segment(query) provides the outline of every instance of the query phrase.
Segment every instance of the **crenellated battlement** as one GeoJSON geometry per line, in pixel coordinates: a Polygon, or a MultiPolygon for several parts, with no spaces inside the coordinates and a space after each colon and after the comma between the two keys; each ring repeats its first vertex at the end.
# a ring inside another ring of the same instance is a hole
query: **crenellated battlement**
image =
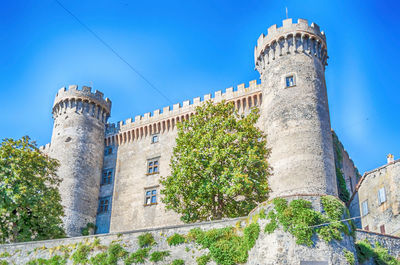
{"type": "MultiPolygon", "coordinates": [[[[134,118],[130,118],[116,123],[117,124],[108,124],[106,130],[106,138],[118,134],[123,135],[124,132],[137,130],[140,136],[162,131],[167,130],[174,127],[176,123],[182,120],[187,119],[195,113],[195,108],[204,102],[210,100],[217,102],[224,100],[229,101],[234,101],[236,108],[243,112],[244,111],[255,105],[259,105],[261,101],[260,84],[255,80],[249,82],[247,88],[244,83],[240,84],[234,90],[234,87],[226,88],[224,92],[220,90],[215,92],[214,94],[207,94],[202,97],[197,97],[190,100],[183,101],[182,103],[173,104],[172,108],[169,106],[142,115],[138,115],[134,118]]],[[[133,139],[133,136],[125,136],[130,139],[133,139]]]]}
{"type": "Polygon", "coordinates": [[[50,143],[47,144],[43,146],[40,146],[39,149],[41,152],[47,154],[49,152],[51,145],[50,143]]]}
{"type": "Polygon", "coordinates": [[[104,94],[96,89],[94,93],[91,92],[91,87],[86,86],[82,86],[82,90],[79,90],[77,85],[70,85],[67,90],[66,87],[62,87],[58,92],[55,99],[53,107],[53,118],[56,118],[60,115],[64,113],[69,109],[75,109],[75,111],[97,117],[98,118],[105,122],[110,115],[111,107],[111,101],[107,98],[104,99],[104,94]]]}
{"type": "Polygon", "coordinates": [[[293,23],[291,19],[285,19],[281,27],[277,27],[276,24],[268,28],[268,32],[267,35],[261,34],[257,41],[257,44],[254,51],[255,63],[257,70],[261,70],[265,65],[275,60],[281,56],[298,53],[304,53],[318,57],[324,66],[327,65],[327,52],[326,37],[324,32],[320,30],[320,27],[316,24],[312,22],[310,26],[307,20],[303,19],[298,19],[298,23],[293,23]]]}

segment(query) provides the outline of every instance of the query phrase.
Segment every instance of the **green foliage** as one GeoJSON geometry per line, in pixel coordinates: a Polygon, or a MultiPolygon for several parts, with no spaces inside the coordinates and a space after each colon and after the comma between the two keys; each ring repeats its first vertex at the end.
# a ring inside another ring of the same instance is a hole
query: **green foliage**
{"type": "Polygon", "coordinates": [[[284,230],[290,233],[296,238],[296,243],[310,246],[313,245],[312,237],[316,232],[324,241],[329,242],[333,239],[340,240],[342,239],[341,233],[348,233],[348,227],[342,222],[336,222],[342,219],[340,218],[343,216],[345,207],[334,196],[323,196],[320,200],[325,211],[325,215],[312,209],[311,202],[301,199],[293,200],[289,203],[284,198],[276,198],[273,201],[275,207],[269,213],[267,218],[271,221],[266,226],[264,231],[267,233],[272,233],[277,228],[280,223],[284,230]],[[322,226],[325,223],[330,223],[322,226]]]}
{"type": "Polygon", "coordinates": [[[8,262],[4,260],[0,260],[0,265],[9,265],[9,263],[8,262]]]}
{"type": "Polygon", "coordinates": [[[61,199],[58,188],[61,180],[56,173],[59,165],[57,161],[40,152],[35,142],[31,141],[29,137],[25,136],[18,140],[8,139],[3,140],[0,145],[0,244],[14,242],[18,242],[59,238],[65,236],[62,225],[63,208],[61,204],[61,199]]]}
{"type": "Polygon", "coordinates": [[[85,228],[82,228],[81,231],[82,236],[88,236],[89,234],[90,229],[93,229],[95,231],[97,228],[95,224],[93,223],[88,223],[85,228]]]}
{"type": "Polygon", "coordinates": [[[11,255],[9,252],[5,251],[6,252],[2,252],[0,255],[0,258],[10,257],[11,255]]]}
{"type": "Polygon", "coordinates": [[[259,223],[253,223],[244,228],[243,234],[244,232],[244,242],[248,243],[247,244],[247,249],[249,250],[253,248],[259,236],[260,230],[260,226],[257,224],[259,223]]]}
{"type": "Polygon", "coordinates": [[[346,259],[349,265],[355,265],[355,259],[354,255],[351,251],[345,250],[344,251],[344,256],[346,259]]]}
{"type": "Polygon", "coordinates": [[[88,261],[88,256],[91,250],[91,247],[87,245],[80,243],[77,249],[72,255],[73,264],[86,264],[89,260],[88,261]]]}
{"type": "Polygon", "coordinates": [[[137,264],[138,263],[144,263],[146,258],[148,258],[149,254],[150,248],[142,248],[131,254],[130,255],[126,260],[125,258],[125,265],[130,265],[133,263],[137,264]]]}
{"type": "Polygon", "coordinates": [[[155,245],[156,243],[152,234],[150,233],[145,233],[139,236],[138,237],[138,243],[140,247],[140,248],[149,247],[155,245]]]}
{"type": "Polygon", "coordinates": [[[150,257],[150,261],[154,262],[163,261],[165,258],[166,257],[170,255],[169,251],[156,251],[152,253],[151,253],[150,257]]]}
{"type": "Polygon", "coordinates": [[[365,240],[356,242],[356,245],[358,261],[362,263],[372,258],[374,262],[378,265],[400,265],[400,261],[398,260],[394,257],[389,254],[387,249],[383,248],[379,243],[375,243],[375,247],[371,245],[371,244],[366,238],[365,240]]]}
{"type": "Polygon", "coordinates": [[[115,243],[110,245],[107,251],[107,255],[106,262],[105,264],[110,265],[117,265],[118,260],[124,258],[128,255],[128,252],[120,245],[115,243]]]}
{"type": "Polygon", "coordinates": [[[266,216],[265,209],[261,209],[259,213],[260,220],[261,219],[266,219],[266,216]]]}
{"type": "Polygon", "coordinates": [[[205,265],[210,261],[211,257],[211,255],[209,254],[205,255],[203,255],[197,258],[196,260],[198,265],[205,265]]]}
{"type": "Polygon", "coordinates": [[[161,193],[165,196],[161,199],[166,205],[167,209],[171,209],[180,214],[183,222],[192,222],[201,220],[218,219],[225,217],[234,217],[247,215],[260,202],[267,200],[269,190],[267,180],[270,169],[266,159],[270,152],[266,147],[266,138],[262,131],[255,126],[259,116],[258,109],[254,108],[251,113],[246,116],[240,116],[232,103],[223,102],[216,104],[208,102],[196,109],[196,114],[189,119],[177,124],[178,134],[171,159],[171,175],[161,180],[162,188],[161,193]]]}
{"type": "Polygon", "coordinates": [[[168,245],[173,246],[175,246],[181,244],[185,242],[185,237],[179,234],[175,233],[175,234],[171,236],[167,239],[168,245]]]}
{"type": "Polygon", "coordinates": [[[173,265],[184,265],[185,264],[184,260],[180,259],[176,259],[170,264],[173,265]]]}
{"type": "Polygon", "coordinates": [[[343,161],[343,157],[342,150],[343,148],[336,134],[336,133],[333,132],[332,137],[333,135],[333,141],[334,149],[336,157],[335,163],[336,173],[338,185],[339,198],[344,202],[347,203],[350,199],[350,194],[347,188],[345,180],[343,173],[341,169],[343,161]]]}
{"type": "MultiPolygon", "coordinates": [[[[67,260],[64,258],[58,255],[55,255],[49,259],[45,259],[41,258],[29,261],[26,265],[63,265],[67,264],[67,260]]],[[[2,265],[1,262],[0,265],[2,265]]]]}
{"type": "Polygon", "coordinates": [[[259,235],[260,229],[258,223],[252,223],[244,229],[242,237],[238,235],[233,227],[229,227],[217,229],[213,229],[206,231],[202,231],[201,229],[197,228],[190,230],[188,237],[189,239],[194,241],[203,247],[209,249],[210,254],[197,259],[198,264],[205,264],[212,258],[217,264],[224,265],[228,265],[247,262],[248,252],[254,245],[259,235]]]}

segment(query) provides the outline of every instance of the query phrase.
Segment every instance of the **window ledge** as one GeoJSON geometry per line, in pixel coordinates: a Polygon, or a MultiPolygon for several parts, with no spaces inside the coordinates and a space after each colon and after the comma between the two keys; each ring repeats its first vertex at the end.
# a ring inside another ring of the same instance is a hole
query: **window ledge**
{"type": "Polygon", "coordinates": [[[159,204],[157,203],[152,203],[150,204],[144,204],[145,208],[147,206],[151,206],[159,204]]]}
{"type": "Polygon", "coordinates": [[[147,176],[152,175],[159,174],[159,172],[155,172],[151,173],[146,173],[147,176]]]}

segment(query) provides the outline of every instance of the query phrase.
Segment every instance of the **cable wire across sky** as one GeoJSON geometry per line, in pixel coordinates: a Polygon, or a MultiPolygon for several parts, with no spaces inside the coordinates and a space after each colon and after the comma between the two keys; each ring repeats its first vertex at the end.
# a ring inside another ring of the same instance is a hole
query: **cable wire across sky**
{"type": "Polygon", "coordinates": [[[148,79],[136,69],[126,60],[115,50],[103,39],[96,33],[84,23],[58,0],[55,0],[55,2],[71,16],[82,26],[88,31],[107,48],[123,62],[135,73],[142,79],[152,88],[171,104],[173,104],[173,102],[164,94],[148,79]]]}

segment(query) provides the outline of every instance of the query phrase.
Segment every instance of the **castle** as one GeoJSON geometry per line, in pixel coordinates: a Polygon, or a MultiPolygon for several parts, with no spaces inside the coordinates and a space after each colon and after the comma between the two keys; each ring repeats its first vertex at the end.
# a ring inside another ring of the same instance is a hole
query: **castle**
{"type": "MultiPolygon", "coordinates": [[[[121,241],[120,247],[136,255],[139,248],[137,243],[144,232],[150,233],[156,242],[151,251],[167,250],[169,256],[159,264],[171,264],[172,259],[181,259],[181,264],[200,264],[198,258],[209,254],[189,240],[178,246],[171,246],[166,240],[176,234],[186,235],[193,227],[207,231],[216,228],[239,227],[252,221],[266,228],[267,221],[261,218],[261,211],[270,211],[272,204],[265,202],[259,205],[246,217],[183,225],[176,213],[166,210],[160,199],[159,177],[170,174],[169,164],[177,134],[176,124],[195,115],[195,107],[209,100],[216,102],[224,100],[233,102],[239,112],[245,114],[256,105],[260,110],[260,118],[257,124],[267,135],[267,144],[271,151],[269,161],[273,169],[273,175],[268,179],[271,189],[270,198],[282,197],[291,200],[302,198],[310,202],[315,211],[324,211],[320,200],[325,194],[341,198],[356,219],[358,228],[367,225],[374,231],[380,228],[381,234],[368,231],[351,229],[354,233],[342,233],[342,239],[329,242],[313,237],[313,246],[300,245],[292,235],[282,229],[277,229],[271,233],[261,232],[249,253],[246,264],[294,264],[307,265],[360,264],[354,257],[357,253],[355,242],[366,239],[377,246],[377,242],[387,250],[390,255],[400,256],[400,237],[384,235],[385,228],[393,234],[399,231],[400,219],[392,217],[399,213],[399,196],[395,185],[400,171],[400,161],[388,156],[388,164],[361,176],[335,133],[331,130],[325,76],[328,55],[325,35],[314,22],[310,26],[306,20],[300,19],[294,24],[291,19],[285,19],[281,27],[271,26],[267,35],[261,34],[254,51],[255,66],[260,75],[261,82],[251,81],[248,86],[241,84],[235,89],[231,87],[221,91],[168,107],[114,124],[106,123],[111,113],[111,101],[98,91],[92,92],[90,87],[69,86],[58,91],[53,107],[54,124],[51,144],[41,147],[41,151],[61,161],[58,173],[63,180],[60,191],[65,212],[64,223],[69,238],[4,245],[0,245],[0,263],[6,259],[16,264],[33,264],[31,259],[50,259],[63,254],[68,265],[78,262],[69,258],[69,252],[78,253],[77,246],[89,248],[85,255],[98,255],[103,259],[107,253],[93,247],[94,242],[110,245],[121,241]],[[97,226],[96,237],[80,237],[81,229],[94,222],[97,226]],[[362,210],[362,225],[359,218],[361,204],[362,210]],[[381,224],[395,220],[386,227],[381,224]],[[379,198],[379,205],[374,201],[379,198]]],[[[361,264],[375,264],[371,258],[361,264]]]]}
{"type": "MultiPolygon", "coordinates": [[[[170,172],[169,164],[177,133],[176,124],[194,115],[195,107],[207,100],[218,102],[222,100],[232,101],[240,113],[245,113],[255,106],[260,107],[260,118],[257,125],[267,134],[268,146],[272,151],[269,161],[274,171],[269,181],[272,190],[271,197],[307,195],[319,196],[327,194],[338,196],[338,190],[331,128],[325,79],[325,69],[328,57],[327,52],[326,36],[314,22],[310,26],[306,20],[300,18],[296,24],[290,19],[285,19],[281,28],[274,25],[268,29],[268,34],[259,36],[254,52],[255,66],[260,75],[261,83],[252,80],[247,87],[243,84],[222,91],[189,100],[149,113],[115,124],[107,124],[111,111],[111,101],[98,91],[92,92],[90,87],[71,86],[62,88],[57,93],[52,111],[54,122],[51,144],[44,146],[42,150],[60,161],[59,175],[63,180],[60,190],[65,211],[64,223],[68,236],[78,236],[88,223],[97,223],[97,233],[116,232],[178,224],[182,223],[177,214],[166,210],[160,199],[159,176],[167,176],[170,172]]],[[[345,174],[347,186],[356,185],[359,176],[350,159],[346,156],[349,166],[345,174]]]]}

